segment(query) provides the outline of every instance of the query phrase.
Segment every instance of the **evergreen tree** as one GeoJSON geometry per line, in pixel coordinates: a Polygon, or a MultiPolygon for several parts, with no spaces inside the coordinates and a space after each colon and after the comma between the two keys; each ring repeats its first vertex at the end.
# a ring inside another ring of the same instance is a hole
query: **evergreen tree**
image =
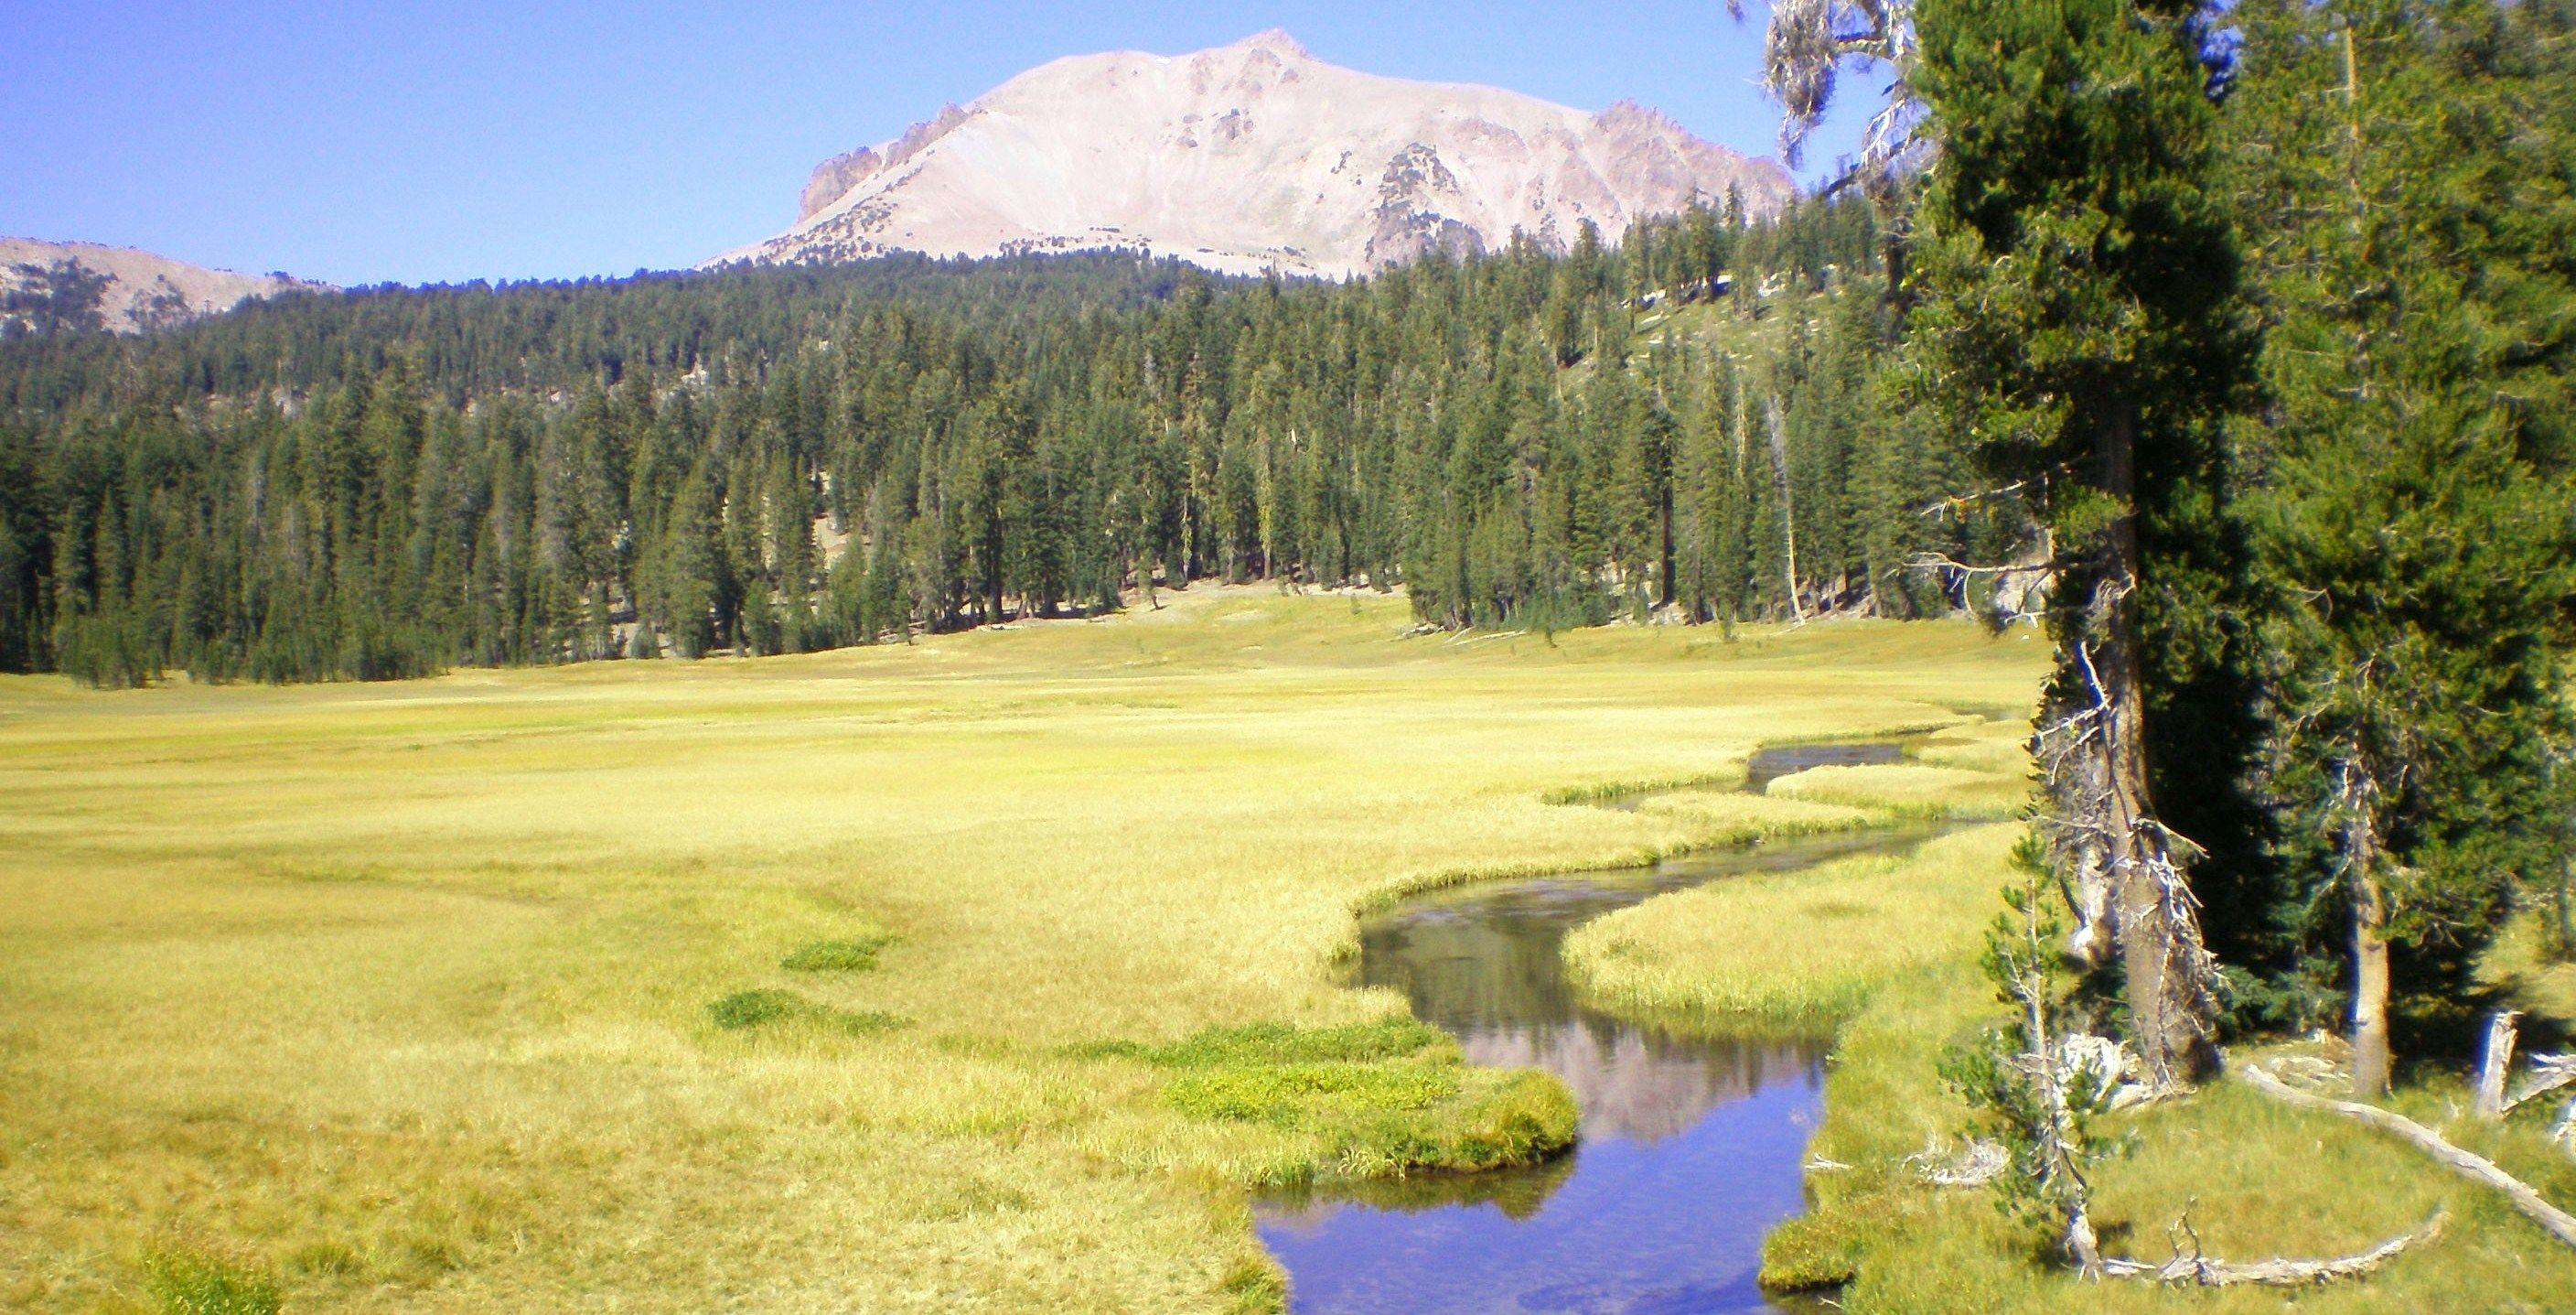
{"type": "Polygon", "coordinates": [[[2565,69],[2507,54],[2518,26],[2539,50],[2566,43],[2564,12],[2508,16],[2484,4],[2343,0],[2322,8],[2264,0],[2244,10],[2250,78],[2233,115],[2267,150],[2242,154],[2246,204],[2284,217],[2258,248],[2271,300],[2262,557],[2278,584],[2270,710],[2277,750],[2267,787],[2283,811],[2280,839],[2290,870],[2312,877],[2283,901],[2311,954],[2346,947],[2357,1092],[2377,1097],[2390,1082],[2393,1002],[2408,997],[2437,1012],[2466,995],[2476,956],[2495,934],[2518,879],[2543,890],[2559,878],[2565,813],[2552,762],[2569,735],[2561,665],[2576,607],[2576,499],[2553,411],[2575,349],[2576,272],[2565,261],[2565,228],[2529,223],[2567,198],[2547,156],[2571,148],[2565,69]],[[2340,911],[2340,932],[2313,914],[2340,911]]]}
{"type": "Polygon", "coordinates": [[[2220,422],[2240,395],[2249,344],[2242,329],[2230,228],[2212,193],[2216,119],[2201,15],[2162,0],[1928,0],[1918,9],[1923,51],[1914,75],[1943,141],[1943,162],[1923,203],[1913,344],[1923,400],[1953,410],[1991,481],[2023,490],[2049,537],[2053,582],[2048,621],[2060,653],[2035,740],[2047,802],[2039,821],[2077,898],[2076,947],[2091,960],[2118,960],[2131,1032],[2154,1083],[2195,1081],[2214,1062],[2212,974],[2185,874],[2195,850],[2161,822],[2150,774],[2152,702],[2195,654],[2174,641],[2214,598],[2185,545],[2216,528],[2226,481],[2220,422]]]}

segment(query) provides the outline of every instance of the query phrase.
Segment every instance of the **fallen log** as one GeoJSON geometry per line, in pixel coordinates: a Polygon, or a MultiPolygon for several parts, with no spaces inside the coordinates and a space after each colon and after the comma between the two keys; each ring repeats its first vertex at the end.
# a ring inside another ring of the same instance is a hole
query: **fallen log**
{"type": "Polygon", "coordinates": [[[2300,1108],[2335,1113],[2392,1134],[2414,1144],[2450,1170],[2500,1191],[2517,1210],[2565,1244],[2576,1248],[2576,1217],[2546,1201],[2538,1192],[2487,1159],[2452,1145],[2434,1130],[2394,1112],[2366,1104],[2323,1097],[2295,1089],[2258,1066],[2248,1064],[2238,1069],[2242,1079],[2261,1093],[2300,1108]]]}
{"type": "Polygon", "coordinates": [[[2186,1255],[2178,1245],[2176,1257],[2160,1265],[2109,1257],[2102,1262],[2105,1276],[2212,1287],[2251,1285],[2282,1287],[2314,1286],[2368,1273],[2417,1243],[2437,1237],[2445,1217],[2439,1209],[2421,1226],[2354,1255],[2326,1260],[2292,1260],[2279,1258],[2240,1264],[2211,1260],[2199,1253],[2197,1235],[2184,1223],[2177,1229],[2189,1237],[2192,1248],[2186,1255]]]}
{"type": "Polygon", "coordinates": [[[2539,1054],[2532,1057],[2534,1076],[2524,1088],[2503,1102],[2501,1113],[2508,1116],[2515,1110],[2537,1098],[2576,1084],[2576,1056],[2560,1054],[2539,1054]]]}

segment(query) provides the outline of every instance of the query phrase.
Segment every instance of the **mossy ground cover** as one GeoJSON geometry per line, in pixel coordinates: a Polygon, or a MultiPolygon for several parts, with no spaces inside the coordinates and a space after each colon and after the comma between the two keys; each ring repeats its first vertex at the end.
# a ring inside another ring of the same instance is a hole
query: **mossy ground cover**
{"type": "Polygon", "coordinates": [[[1603,782],[1734,779],[1760,742],[1914,729],[2029,697],[2044,656],[2026,632],[1996,640],[1967,625],[1824,624],[1790,632],[1624,627],[1579,634],[1410,637],[1402,600],[1247,589],[1166,594],[1160,609],[805,657],[477,672],[402,684],[81,692],[56,679],[0,680],[0,1291],[12,1310],[168,1308],[153,1257],[219,1256],[227,1302],[274,1287],[286,1310],[1210,1311],[1276,1305],[1280,1280],[1252,1237],[1244,1191],[1259,1185],[1523,1157],[1558,1135],[1565,1095],[1551,1080],[1460,1065],[1445,1040],[1411,1046],[1398,999],[1336,985],[1361,906],[1391,891],[1495,872],[1579,867],[1856,816],[1849,804],[1749,798],[1631,811],[1547,802],[1603,782]]]}
{"type": "MultiPolygon", "coordinates": [[[[1812,1146],[1811,1211],[1774,1232],[1765,1250],[1765,1281],[1788,1288],[1845,1284],[1835,1297],[1847,1311],[2127,1311],[2534,1312],[2576,1309],[2576,1258],[2485,1190],[2461,1182],[2412,1148],[2337,1118],[2291,1110],[2224,1079],[2189,1098],[2111,1120],[2133,1151],[2095,1167],[2095,1220],[2112,1252],[2160,1262],[2173,1254],[2173,1228],[2186,1218],[2207,1255],[2230,1260],[2351,1254],[2449,1211],[2443,1236],[2367,1278],[2317,1290],[2178,1292],[2138,1283],[2082,1284],[2053,1266],[2034,1235],[2007,1222],[1986,1190],[1929,1187],[1909,1161],[1932,1148],[1956,1145],[1972,1114],[1943,1088],[1935,1069],[1944,1052],[2003,1016],[1975,962],[1982,931],[1995,915],[2018,825],[1994,822],[1949,834],[1900,859],[1857,859],[1793,876],[1727,882],[1662,897],[1591,923],[1568,940],[1569,965],[1592,998],[1614,1009],[1675,1012],[1742,1025],[1780,1020],[1841,1025],[1829,1063],[1826,1115],[1812,1146]]],[[[2545,1137],[2550,1110],[2530,1109],[2500,1128],[2463,1117],[2470,1100],[2457,1078],[2427,1067],[2395,1098],[2398,1109],[2507,1166],[2557,1202],[2576,1205],[2576,1163],[2545,1137]]],[[[2509,940],[2496,976],[2532,1009],[2549,1012],[2570,998],[2565,971],[2538,966],[2523,935],[2509,940]]],[[[1919,756],[1918,763],[1999,772],[1994,797],[2018,774],[2018,759],[1971,735],[1919,756]]],[[[1879,773],[1897,786],[1922,779],[1900,766],[1834,770],[1793,793],[1832,798],[1861,773],[1879,773]]],[[[1976,816],[1992,798],[1972,781],[1943,778],[1936,793],[1976,816]]],[[[1893,788],[1900,811],[1921,805],[1920,793],[1893,788]]]]}

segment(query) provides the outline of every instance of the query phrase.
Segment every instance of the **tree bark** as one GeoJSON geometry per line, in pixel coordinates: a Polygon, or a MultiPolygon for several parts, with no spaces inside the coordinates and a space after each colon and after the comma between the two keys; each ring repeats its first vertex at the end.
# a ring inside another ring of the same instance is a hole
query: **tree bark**
{"type": "Polygon", "coordinates": [[[2353,1094],[2360,1099],[2378,1099],[2388,1094],[2392,1073],[2392,1052],[2389,1019],[2390,979],[2389,946],[2384,934],[2384,900],[2376,881],[2360,876],[2353,883],[2353,943],[2355,986],[2351,1024],[2353,1094]]]}
{"type": "Polygon", "coordinates": [[[2100,714],[2102,831],[2113,912],[2113,925],[2136,1042],[2154,1090],[2189,1086],[2216,1071],[2218,1054],[2210,1038],[2215,1007],[2210,987],[2213,972],[2174,837],[2157,819],[2149,796],[2143,684],[2133,597],[2141,581],[2142,554],[2136,525],[2135,409],[2115,406],[2098,439],[2105,491],[2124,508],[2108,531],[2107,556],[2085,629],[2091,645],[2088,674],[2100,714]]]}
{"type": "Polygon", "coordinates": [[[2339,803],[2343,816],[2342,856],[2351,906],[2354,985],[2350,1031],[2353,1052],[2353,1095],[2365,1100],[2384,1097],[2390,1089],[2393,1063],[2389,1011],[2391,988],[2389,943],[2386,937],[2387,897],[2379,876],[2382,858],[2376,821],[2377,779],[2356,749],[2337,766],[2339,803]]]}
{"type": "Polygon", "coordinates": [[[1767,399],[1765,420],[1773,461],[1783,540],[1785,582],[1790,610],[1794,621],[1802,626],[1806,619],[1799,600],[1799,580],[1794,529],[1794,513],[1782,407],[1776,394],[1767,399]]]}

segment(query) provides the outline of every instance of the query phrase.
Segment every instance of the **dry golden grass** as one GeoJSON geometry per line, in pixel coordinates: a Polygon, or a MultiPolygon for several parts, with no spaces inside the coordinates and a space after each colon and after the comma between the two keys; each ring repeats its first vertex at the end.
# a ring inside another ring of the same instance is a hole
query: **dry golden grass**
{"type": "Polygon", "coordinates": [[[1758,742],[1915,729],[2029,697],[2043,658],[2037,640],[1956,626],[1826,625],[1743,636],[1640,627],[1557,637],[1407,638],[1400,600],[1231,591],[1167,595],[1163,610],[802,658],[468,673],[397,685],[77,692],[56,679],[0,680],[0,1279],[0,1307],[121,1310],[148,1302],[147,1257],[198,1252],[277,1280],[289,1310],[1192,1311],[1275,1305],[1278,1278],[1251,1237],[1241,1184],[1385,1167],[1392,1146],[1477,1155],[1485,1129],[1546,1104],[1519,1079],[1474,1070],[1333,1081],[1401,1094],[1407,1117],[1218,1117],[1136,1049],[1265,1019],[1311,1028],[1385,1018],[1395,1000],[1333,986],[1329,965],[1354,946],[1353,908],[1388,891],[1492,872],[1600,864],[1766,829],[1849,823],[1855,809],[1783,798],[1684,801],[1634,812],[1546,803],[1551,794],[1622,780],[1727,779],[1758,742]],[[812,1010],[754,1028],[716,1027],[709,1004],[747,990],[794,991],[812,1010]],[[798,973],[780,964],[801,946],[886,939],[866,970],[798,973]]]}

